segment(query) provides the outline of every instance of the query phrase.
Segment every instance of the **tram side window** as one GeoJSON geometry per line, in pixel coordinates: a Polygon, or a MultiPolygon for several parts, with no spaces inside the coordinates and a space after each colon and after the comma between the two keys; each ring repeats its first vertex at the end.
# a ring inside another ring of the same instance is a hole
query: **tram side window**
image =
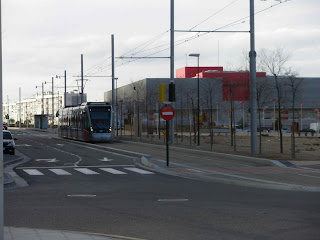
{"type": "Polygon", "coordinates": [[[90,124],[89,120],[88,115],[86,112],[84,115],[84,121],[85,127],[88,131],[90,128],[90,124]]]}

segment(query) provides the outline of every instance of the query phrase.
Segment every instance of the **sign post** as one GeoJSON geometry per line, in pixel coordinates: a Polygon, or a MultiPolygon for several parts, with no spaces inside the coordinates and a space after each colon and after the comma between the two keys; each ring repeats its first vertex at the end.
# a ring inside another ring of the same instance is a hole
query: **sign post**
{"type": "Polygon", "coordinates": [[[166,154],[167,166],[169,166],[169,133],[169,121],[173,119],[175,113],[173,108],[171,106],[167,105],[165,105],[161,110],[160,112],[161,116],[165,121],[166,119],[166,154]]]}

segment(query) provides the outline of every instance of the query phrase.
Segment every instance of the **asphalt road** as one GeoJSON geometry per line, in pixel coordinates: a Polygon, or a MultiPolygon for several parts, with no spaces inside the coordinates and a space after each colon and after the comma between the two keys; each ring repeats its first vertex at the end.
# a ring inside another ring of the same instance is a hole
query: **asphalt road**
{"type": "Polygon", "coordinates": [[[148,170],[144,173],[141,167],[134,166],[135,155],[100,148],[97,144],[88,146],[77,142],[55,139],[45,134],[27,131],[14,131],[18,151],[30,158],[29,162],[16,167],[16,172],[28,182],[29,187],[5,190],[5,226],[81,231],[112,234],[147,239],[308,239],[320,239],[320,193],[268,190],[192,180],[164,175],[148,170]]]}

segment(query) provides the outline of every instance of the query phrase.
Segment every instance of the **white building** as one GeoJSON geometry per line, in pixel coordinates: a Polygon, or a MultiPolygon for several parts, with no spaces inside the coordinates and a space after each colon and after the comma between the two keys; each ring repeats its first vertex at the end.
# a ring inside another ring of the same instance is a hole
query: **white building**
{"type": "MultiPolygon", "coordinates": [[[[64,97],[64,93],[56,93],[52,96],[51,92],[45,92],[42,97],[42,94],[38,94],[33,98],[21,100],[21,123],[25,125],[34,125],[34,115],[39,115],[43,114],[48,115],[50,125],[52,118],[52,114],[54,117],[54,123],[57,124],[57,117],[56,119],[55,114],[60,108],[64,107],[65,101],[64,97]],[[51,105],[53,100],[54,105],[55,106],[51,105]]],[[[19,121],[20,105],[19,101],[15,102],[3,104],[3,122],[10,124],[14,124],[19,121]],[[8,115],[9,119],[5,119],[8,115]]],[[[81,94],[74,92],[66,93],[66,106],[76,106],[80,104],[81,100],[81,94]]],[[[85,102],[87,101],[87,96],[85,93],[82,100],[85,102]]]]}

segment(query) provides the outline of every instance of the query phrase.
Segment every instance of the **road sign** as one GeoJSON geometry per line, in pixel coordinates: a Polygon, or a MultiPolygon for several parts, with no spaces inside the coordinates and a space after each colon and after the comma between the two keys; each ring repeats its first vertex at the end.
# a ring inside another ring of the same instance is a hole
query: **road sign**
{"type": "Polygon", "coordinates": [[[161,110],[160,115],[161,113],[161,117],[165,120],[168,121],[172,119],[173,119],[175,113],[173,108],[170,106],[164,106],[161,110]]]}

